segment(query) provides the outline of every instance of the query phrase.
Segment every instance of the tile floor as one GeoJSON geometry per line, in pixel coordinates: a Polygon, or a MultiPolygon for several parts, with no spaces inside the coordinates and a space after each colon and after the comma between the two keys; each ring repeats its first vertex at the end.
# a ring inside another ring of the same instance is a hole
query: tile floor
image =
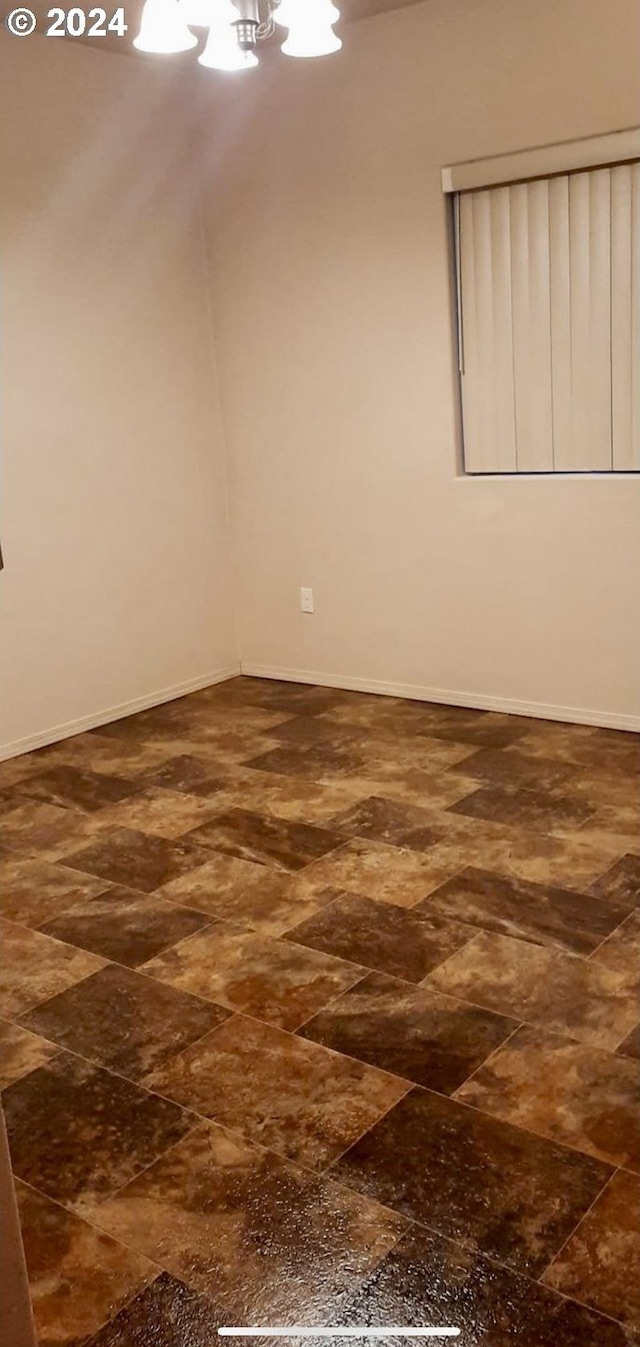
{"type": "Polygon", "coordinates": [[[239,678],[0,765],[1,1080],[40,1347],[212,1347],[221,1323],[457,1324],[462,1347],[635,1347],[640,1343],[640,1127],[640,748],[632,735],[299,685],[239,678]]]}

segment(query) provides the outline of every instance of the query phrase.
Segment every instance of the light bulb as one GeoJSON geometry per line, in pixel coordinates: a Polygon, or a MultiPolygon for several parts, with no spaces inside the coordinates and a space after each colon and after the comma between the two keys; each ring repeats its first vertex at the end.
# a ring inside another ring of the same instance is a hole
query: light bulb
{"type": "Polygon", "coordinates": [[[238,17],[238,13],[231,0],[215,0],[207,42],[197,61],[204,67],[226,71],[238,71],[258,66],[258,59],[254,52],[242,50],[238,44],[237,31],[233,24],[238,17]]]}
{"type": "Polygon", "coordinates": [[[186,24],[177,0],[146,0],[142,13],[140,31],[133,44],[139,50],[152,53],[165,54],[186,51],[197,45],[197,38],[190,31],[186,24]]]}
{"type": "Polygon", "coordinates": [[[340,13],[331,0],[282,0],[273,14],[277,23],[289,29],[289,34],[282,46],[282,50],[285,54],[298,57],[311,57],[329,54],[340,49],[343,44],[332,30],[332,25],[340,18],[340,13]]]}

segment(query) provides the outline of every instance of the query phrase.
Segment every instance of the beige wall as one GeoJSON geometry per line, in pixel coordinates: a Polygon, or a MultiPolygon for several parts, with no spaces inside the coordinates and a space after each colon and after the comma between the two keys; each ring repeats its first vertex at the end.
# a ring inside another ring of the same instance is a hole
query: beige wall
{"type": "Polygon", "coordinates": [[[440,188],[441,164],[624,127],[638,121],[637,53],[640,37],[636,0],[432,0],[347,28],[341,55],[311,63],[276,58],[242,82],[208,80],[202,87],[211,125],[224,109],[227,182],[219,193],[220,140],[211,143],[209,223],[224,412],[231,455],[240,577],[241,649],[245,669],[407,691],[625,726],[639,709],[640,495],[637,479],[465,479],[457,475],[458,440],[445,207],[440,188]],[[315,616],[299,613],[298,586],[315,588],[315,616]]]}
{"type": "Polygon", "coordinates": [[[195,128],[185,85],[155,63],[130,60],[38,36],[22,40],[0,36],[1,133],[0,138],[0,231],[3,275],[2,418],[3,483],[0,528],[6,568],[0,576],[0,618],[3,651],[0,666],[0,740],[5,754],[57,736],[64,728],[109,718],[110,709],[158,700],[185,685],[208,681],[236,662],[225,482],[200,214],[195,128]]]}

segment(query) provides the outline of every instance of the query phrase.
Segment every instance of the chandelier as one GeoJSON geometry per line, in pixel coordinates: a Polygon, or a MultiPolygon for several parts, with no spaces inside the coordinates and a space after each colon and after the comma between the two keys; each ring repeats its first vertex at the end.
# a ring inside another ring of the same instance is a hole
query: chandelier
{"type": "Polygon", "coordinates": [[[257,66],[257,42],[272,36],[278,26],[289,30],[281,49],[287,56],[312,57],[329,54],[340,49],[342,43],[332,30],[340,15],[332,0],[145,0],[139,35],[133,40],[136,49],[151,53],[174,53],[186,51],[198,45],[198,38],[191,30],[196,27],[209,29],[206,44],[197,59],[202,66],[223,71],[237,71],[257,66]]]}

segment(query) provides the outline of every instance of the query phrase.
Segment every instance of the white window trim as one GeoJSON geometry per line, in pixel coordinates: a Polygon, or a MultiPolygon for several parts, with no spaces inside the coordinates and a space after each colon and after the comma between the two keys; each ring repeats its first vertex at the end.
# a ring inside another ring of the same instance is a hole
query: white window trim
{"type": "Polygon", "coordinates": [[[640,158],[640,128],[634,127],[594,137],[564,142],[452,165],[442,169],[442,187],[445,194],[453,193],[510,183],[538,177],[544,177],[628,161],[640,158]]]}

